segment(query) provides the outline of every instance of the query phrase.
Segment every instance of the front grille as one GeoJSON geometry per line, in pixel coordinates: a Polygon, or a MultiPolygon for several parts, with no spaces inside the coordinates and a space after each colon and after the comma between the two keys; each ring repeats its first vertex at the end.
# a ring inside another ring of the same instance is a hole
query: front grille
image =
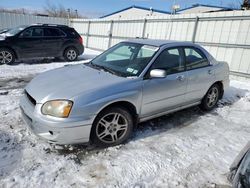
{"type": "Polygon", "coordinates": [[[36,101],[25,89],[25,92],[24,92],[30,102],[34,105],[36,105],[36,101]]]}

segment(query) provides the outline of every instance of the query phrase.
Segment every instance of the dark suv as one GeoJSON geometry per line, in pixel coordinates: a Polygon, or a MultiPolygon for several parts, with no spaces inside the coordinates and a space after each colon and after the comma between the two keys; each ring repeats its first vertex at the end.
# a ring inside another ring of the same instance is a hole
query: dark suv
{"type": "Polygon", "coordinates": [[[0,64],[9,64],[13,63],[17,59],[21,59],[43,57],[55,57],[59,58],[63,56],[66,61],[72,61],[76,60],[78,56],[82,54],[84,51],[83,41],[81,37],[75,30],[76,29],[63,25],[36,24],[36,25],[25,26],[21,26],[11,29],[7,29],[0,31],[0,64]]]}

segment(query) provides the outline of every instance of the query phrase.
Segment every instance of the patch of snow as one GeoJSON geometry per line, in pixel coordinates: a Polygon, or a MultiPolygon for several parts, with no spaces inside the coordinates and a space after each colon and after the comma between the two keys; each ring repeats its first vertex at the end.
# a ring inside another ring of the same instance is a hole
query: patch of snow
{"type": "Polygon", "coordinates": [[[84,54],[78,57],[79,61],[71,62],[65,62],[62,60],[59,62],[48,59],[42,59],[38,61],[38,60],[21,61],[12,65],[1,65],[0,68],[0,79],[6,80],[12,78],[26,77],[31,76],[33,77],[35,74],[40,73],[45,71],[63,66],[69,64],[76,64],[88,62],[91,59],[97,55],[101,54],[100,53],[99,51],[96,51],[86,48],[84,54]]]}
{"type": "Polygon", "coordinates": [[[3,79],[25,78],[29,75],[33,75],[46,70],[62,66],[69,63],[52,63],[48,64],[20,64],[13,66],[4,65],[0,67],[1,73],[0,84],[4,85],[0,90],[0,112],[0,187],[126,187],[214,187],[215,184],[228,185],[226,178],[230,165],[238,153],[250,139],[250,82],[231,81],[231,85],[220,102],[219,107],[208,113],[204,113],[197,107],[191,108],[146,122],[140,125],[133,137],[127,144],[103,149],[90,148],[85,146],[72,146],[65,148],[51,145],[42,141],[32,134],[21,119],[20,111],[18,105],[24,82],[10,82],[4,84],[3,79]]]}

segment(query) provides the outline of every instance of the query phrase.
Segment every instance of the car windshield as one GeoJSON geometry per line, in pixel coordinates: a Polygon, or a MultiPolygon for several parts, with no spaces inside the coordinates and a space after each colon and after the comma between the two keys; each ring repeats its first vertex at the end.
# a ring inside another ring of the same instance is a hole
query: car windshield
{"type": "Polygon", "coordinates": [[[124,77],[136,77],[140,75],[140,74],[148,64],[152,58],[159,48],[159,47],[148,45],[134,43],[128,42],[123,42],[116,45],[95,58],[89,64],[95,67],[99,68],[116,75],[124,77]]]}
{"type": "Polygon", "coordinates": [[[24,30],[26,27],[27,26],[20,26],[18,27],[13,28],[6,30],[8,31],[3,32],[4,35],[9,36],[13,36],[24,30]]]}

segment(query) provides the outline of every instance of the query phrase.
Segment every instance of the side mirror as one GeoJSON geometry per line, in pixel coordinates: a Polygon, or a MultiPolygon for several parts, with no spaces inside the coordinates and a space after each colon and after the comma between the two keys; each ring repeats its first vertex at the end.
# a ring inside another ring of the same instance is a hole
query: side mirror
{"type": "Polygon", "coordinates": [[[166,76],[166,71],[161,69],[154,69],[150,71],[150,77],[153,78],[165,78],[166,76]]]}

